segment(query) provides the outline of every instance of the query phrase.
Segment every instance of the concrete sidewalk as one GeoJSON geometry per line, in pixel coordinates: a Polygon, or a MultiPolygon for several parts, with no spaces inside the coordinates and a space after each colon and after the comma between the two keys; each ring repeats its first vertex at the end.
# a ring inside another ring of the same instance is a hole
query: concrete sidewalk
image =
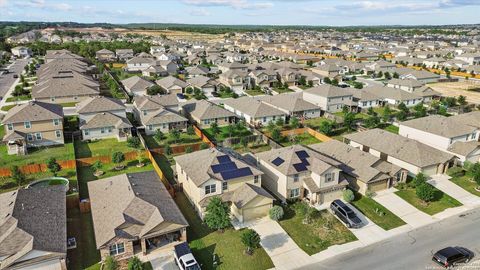
{"type": "Polygon", "coordinates": [[[480,205],[480,197],[474,195],[452,182],[450,180],[450,176],[442,174],[438,174],[440,175],[435,175],[431,176],[431,179],[427,181],[430,184],[445,193],[457,200],[467,207],[474,207],[480,205]]]}
{"type": "Polygon", "coordinates": [[[297,269],[314,262],[313,258],[303,251],[283,229],[277,222],[267,217],[251,225],[250,228],[254,229],[261,237],[261,244],[271,259],[275,266],[275,269],[297,269]]]}
{"type": "Polygon", "coordinates": [[[391,189],[381,191],[377,193],[378,194],[372,198],[385,207],[403,220],[409,225],[413,228],[417,228],[433,222],[435,221],[435,218],[419,210],[395,194],[393,193],[398,190],[394,188],[389,188],[391,189]]]}

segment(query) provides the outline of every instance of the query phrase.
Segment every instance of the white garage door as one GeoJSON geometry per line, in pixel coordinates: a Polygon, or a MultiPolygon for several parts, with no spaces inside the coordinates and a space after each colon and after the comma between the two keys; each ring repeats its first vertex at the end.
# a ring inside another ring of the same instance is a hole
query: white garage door
{"type": "Polygon", "coordinates": [[[245,209],[243,211],[243,216],[244,222],[250,220],[264,217],[268,215],[268,212],[271,207],[271,204],[267,204],[265,205],[259,206],[251,208],[245,209]]]}

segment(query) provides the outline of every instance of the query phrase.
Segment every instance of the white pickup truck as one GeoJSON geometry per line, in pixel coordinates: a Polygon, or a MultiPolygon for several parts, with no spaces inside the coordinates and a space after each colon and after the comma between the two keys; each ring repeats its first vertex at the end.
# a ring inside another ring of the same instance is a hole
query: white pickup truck
{"type": "Polygon", "coordinates": [[[185,242],[184,242],[179,244],[174,247],[174,252],[175,262],[180,269],[183,270],[201,270],[200,266],[197,262],[192,253],[187,243],[185,242]]]}

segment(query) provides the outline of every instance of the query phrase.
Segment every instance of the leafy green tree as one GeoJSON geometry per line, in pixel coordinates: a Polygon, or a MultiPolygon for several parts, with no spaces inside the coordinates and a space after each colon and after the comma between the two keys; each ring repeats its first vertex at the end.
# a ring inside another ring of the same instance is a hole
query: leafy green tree
{"type": "Polygon", "coordinates": [[[217,123],[216,122],[212,122],[210,125],[211,130],[215,137],[216,136],[220,133],[220,128],[219,128],[217,123]]]}
{"type": "Polygon", "coordinates": [[[469,174],[471,175],[472,179],[477,185],[480,190],[480,163],[476,162],[478,163],[473,164],[469,170],[469,174]]]}
{"type": "Polygon", "coordinates": [[[404,113],[408,115],[409,111],[408,107],[404,104],[406,103],[401,102],[398,106],[398,108],[399,110],[404,112],[404,113]]]}
{"type": "Polygon", "coordinates": [[[291,127],[295,129],[299,127],[300,123],[299,124],[299,119],[297,117],[293,116],[292,117],[290,120],[290,123],[291,127]]]}
{"type": "Polygon", "coordinates": [[[236,127],[233,125],[230,125],[226,126],[226,131],[229,137],[233,137],[234,135],[234,131],[235,133],[236,127]]]}
{"type": "Polygon", "coordinates": [[[328,136],[330,136],[332,133],[334,129],[334,124],[330,121],[327,120],[320,123],[319,130],[322,133],[328,136]]]}
{"type": "Polygon", "coordinates": [[[276,127],[274,122],[273,121],[269,121],[266,128],[267,128],[267,129],[271,134],[273,131],[276,127]]]}
{"type": "Polygon", "coordinates": [[[130,258],[128,262],[128,270],[143,270],[143,264],[141,260],[136,256],[130,258]]]}
{"type": "Polygon", "coordinates": [[[181,134],[179,130],[177,129],[173,129],[171,132],[171,136],[173,137],[175,144],[178,143],[178,142],[180,139],[181,134]]]}
{"type": "Polygon", "coordinates": [[[355,120],[355,115],[353,113],[349,112],[344,115],[344,124],[346,128],[347,126],[347,129],[351,130],[354,122],[355,120]]]}
{"type": "Polygon", "coordinates": [[[127,138],[127,146],[131,148],[137,149],[140,148],[141,144],[140,139],[137,137],[132,137],[134,136],[127,138]]]}
{"type": "Polygon", "coordinates": [[[416,194],[418,198],[425,202],[429,202],[433,200],[435,195],[435,191],[434,187],[429,184],[425,182],[425,183],[422,184],[418,186],[416,186],[416,194]]]}
{"type": "Polygon", "coordinates": [[[276,205],[271,208],[270,208],[269,212],[269,216],[272,220],[277,221],[281,220],[282,219],[284,215],[284,211],[282,207],[278,205],[276,205]]]}
{"type": "Polygon", "coordinates": [[[415,113],[415,118],[425,117],[427,114],[426,108],[424,106],[423,102],[421,102],[416,105],[415,105],[413,109],[414,109],[415,113]]]}
{"type": "Polygon", "coordinates": [[[281,132],[279,128],[274,128],[271,134],[272,139],[277,142],[281,140],[282,138],[281,132]]]}
{"type": "Polygon", "coordinates": [[[368,128],[377,128],[380,123],[380,118],[376,115],[371,115],[373,116],[369,116],[364,122],[364,125],[368,128]]]}
{"type": "Polygon", "coordinates": [[[367,111],[367,114],[372,116],[376,114],[373,108],[374,107],[369,107],[367,111]]]}
{"type": "Polygon", "coordinates": [[[396,118],[400,121],[402,121],[406,119],[407,118],[407,114],[403,111],[399,111],[396,115],[396,118]]]}
{"type": "Polygon", "coordinates": [[[212,197],[206,208],[205,216],[204,218],[205,222],[209,228],[216,230],[223,230],[231,225],[230,222],[230,216],[229,218],[230,210],[228,204],[224,203],[220,198],[215,196],[216,197],[212,197]]]}
{"type": "Polygon", "coordinates": [[[187,129],[187,134],[190,135],[194,135],[195,133],[193,126],[188,126],[187,129]]]}
{"type": "Polygon", "coordinates": [[[61,167],[57,162],[55,158],[52,157],[47,159],[47,167],[51,173],[55,176],[57,176],[57,174],[61,169],[61,167]]]}
{"type": "Polygon", "coordinates": [[[125,157],[123,153],[119,151],[112,153],[112,162],[118,165],[120,165],[125,159],[125,157]]]}
{"type": "Polygon", "coordinates": [[[329,84],[331,84],[331,81],[329,77],[326,77],[323,79],[324,83],[329,84]]]}
{"type": "Polygon", "coordinates": [[[425,175],[422,173],[418,173],[415,177],[413,181],[414,181],[415,186],[418,186],[424,183],[426,183],[427,179],[425,175]]]}
{"type": "Polygon", "coordinates": [[[355,199],[355,195],[353,191],[349,189],[347,189],[343,191],[343,199],[347,202],[351,202],[355,199]]]}
{"type": "Polygon", "coordinates": [[[241,236],[241,240],[244,245],[245,245],[246,249],[246,253],[250,255],[252,254],[254,249],[258,248],[260,245],[260,237],[258,233],[255,230],[251,229],[246,229],[242,232],[241,236]]]}
{"type": "Polygon", "coordinates": [[[119,268],[117,260],[113,257],[112,256],[108,256],[105,258],[104,265],[103,269],[106,270],[117,270],[119,268]]]}
{"type": "Polygon", "coordinates": [[[396,72],[393,73],[393,78],[399,79],[397,78],[399,78],[399,74],[396,72]]]}
{"type": "Polygon", "coordinates": [[[171,155],[173,152],[171,147],[169,146],[171,145],[165,145],[164,149],[164,153],[167,155],[171,155]]]}
{"type": "Polygon", "coordinates": [[[153,85],[147,89],[147,95],[152,95],[150,96],[161,94],[166,94],[166,92],[163,88],[156,84],[153,85]]]}
{"type": "Polygon", "coordinates": [[[18,186],[24,185],[22,184],[25,183],[26,178],[24,174],[22,173],[17,165],[13,165],[11,168],[11,176],[13,180],[14,180],[17,185],[18,186]]]}
{"type": "Polygon", "coordinates": [[[278,118],[276,121],[276,125],[280,127],[284,125],[285,123],[283,119],[284,118],[278,118]]]}
{"type": "Polygon", "coordinates": [[[387,104],[384,108],[382,115],[382,119],[384,122],[388,122],[390,121],[392,116],[392,112],[389,106],[387,104]]]}
{"type": "Polygon", "coordinates": [[[154,139],[155,137],[155,140],[159,141],[159,142],[165,139],[165,136],[163,132],[159,129],[158,128],[155,132],[154,139]]]}

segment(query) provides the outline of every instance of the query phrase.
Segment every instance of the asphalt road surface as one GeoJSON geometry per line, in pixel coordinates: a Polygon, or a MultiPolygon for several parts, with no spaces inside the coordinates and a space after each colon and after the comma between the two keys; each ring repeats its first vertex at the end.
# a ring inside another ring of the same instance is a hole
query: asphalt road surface
{"type": "Polygon", "coordinates": [[[13,74],[17,74],[19,77],[25,66],[27,64],[29,60],[27,59],[20,59],[15,61],[15,63],[10,66],[8,74],[4,74],[0,75],[0,97],[2,97],[2,99],[11,87],[12,85],[17,79],[13,78],[13,74]]]}
{"type": "Polygon", "coordinates": [[[373,245],[338,256],[302,269],[318,269],[367,270],[418,270],[443,269],[431,260],[433,254],[438,250],[448,246],[462,246],[474,252],[475,256],[472,261],[465,265],[454,268],[457,269],[480,269],[480,209],[476,209],[465,213],[461,215],[452,217],[437,223],[417,229],[411,232],[402,234],[395,237],[373,245]]]}

